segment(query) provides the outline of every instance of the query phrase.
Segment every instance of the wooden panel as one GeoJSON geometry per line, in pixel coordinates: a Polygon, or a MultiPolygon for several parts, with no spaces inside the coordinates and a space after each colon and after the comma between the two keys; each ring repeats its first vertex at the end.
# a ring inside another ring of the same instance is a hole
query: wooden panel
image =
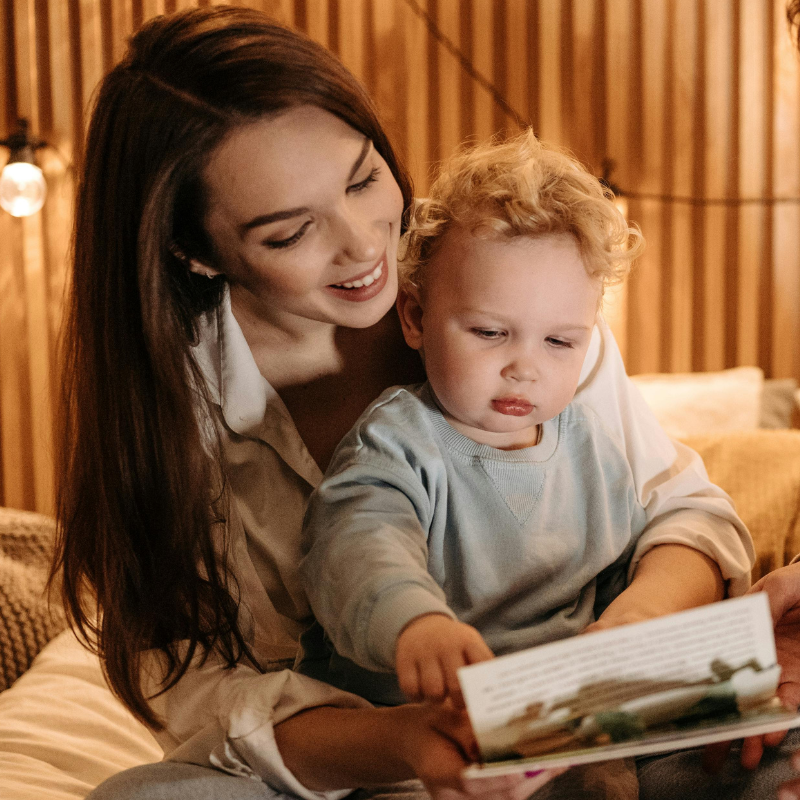
{"type": "MultiPolygon", "coordinates": [[[[438,128],[436,132],[437,140],[435,144],[434,158],[438,160],[444,158],[458,146],[462,139],[461,116],[461,99],[462,71],[457,60],[449,50],[439,47],[437,52],[438,72],[436,76],[439,90],[437,94],[438,104],[438,128]]],[[[434,0],[435,15],[434,19],[440,31],[456,46],[460,45],[460,16],[462,9],[460,0],[434,0]]]]}
{"type": "MultiPolygon", "coordinates": [[[[471,28],[472,34],[472,62],[479,73],[491,82],[495,80],[494,70],[495,28],[494,19],[498,12],[494,0],[472,0],[471,28]]],[[[469,81],[472,97],[473,116],[467,129],[467,136],[474,136],[477,141],[482,141],[492,136],[497,130],[495,115],[496,104],[492,96],[485,88],[474,81],[469,81]]]]}
{"type": "Polygon", "coordinates": [[[325,46],[329,45],[329,5],[328,0],[306,0],[305,8],[306,30],[309,36],[325,46]]]}
{"type": "MultiPolygon", "coordinates": [[[[664,192],[664,108],[665,96],[666,40],[663,34],[666,26],[666,5],[660,0],[643,0],[642,39],[638,62],[632,68],[641,70],[640,82],[643,90],[640,100],[641,112],[634,134],[633,145],[641,155],[639,180],[643,191],[655,195],[664,192]]],[[[647,248],[631,279],[629,301],[630,326],[636,333],[629,343],[637,349],[630,354],[635,360],[637,371],[652,372],[662,370],[662,343],[663,316],[659,312],[662,306],[662,285],[661,266],[664,248],[665,209],[663,203],[650,199],[644,199],[631,209],[635,219],[641,226],[647,238],[647,248]]]]}
{"type": "MultiPolygon", "coordinates": [[[[250,0],[246,4],[299,28],[336,51],[369,88],[421,195],[427,193],[432,164],[452,152],[467,135],[479,140],[517,125],[499,96],[545,140],[571,148],[598,173],[605,157],[616,161],[612,180],[629,194],[629,218],[641,226],[649,245],[628,286],[607,298],[606,309],[630,371],[717,369],[738,364],[759,364],[770,376],[800,376],[800,60],[784,24],[785,0],[313,0],[250,0]]],[[[53,391],[59,385],[56,339],[61,320],[72,215],[73,173],[52,149],[39,154],[50,192],[44,210],[28,221],[0,214],[0,503],[50,510],[52,503],[52,447],[53,391]]],[[[0,14],[0,139],[21,115],[68,160],[81,161],[86,111],[100,76],[122,57],[130,34],[156,14],[212,4],[211,0],[2,0],[0,14]]]]}
{"type": "Polygon", "coordinates": [[[537,43],[538,47],[538,94],[537,133],[545,142],[558,143],[562,142],[562,71],[561,67],[562,47],[562,12],[560,3],[550,2],[543,2],[538,5],[537,43]]]}
{"type": "MultiPolygon", "coordinates": [[[[697,55],[698,49],[698,17],[696,0],[674,0],[670,5],[669,25],[672,33],[668,72],[667,101],[665,105],[666,127],[665,147],[667,151],[665,163],[669,173],[664,187],[669,193],[681,197],[689,197],[694,194],[695,152],[699,116],[697,55]]],[[[695,322],[693,311],[693,269],[695,233],[700,231],[697,208],[687,203],[674,203],[671,207],[671,227],[668,252],[664,254],[664,272],[669,278],[662,285],[667,296],[663,326],[665,337],[664,368],[669,371],[685,372],[691,370],[695,322]]]]}
{"type": "MultiPolygon", "coordinates": [[[[800,203],[775,205],[773,213],[772,268],[773,283],[772,290],[772,339],[771,372],[777,377],[798,375],[798,343],[800,339],[800,248],[797,243],[800,229],[800,203]]],[[[773,114],[774,138],[773,163],[773,190],[776,196],[798,196],[800,192],[800,120],[798,97],[800,90],[800,72],[798,59],[791,42],[785,34],[785,23],[780,14],[776,14],[773,19],[775,43],[773,114]]]]}
{"type": "MultiPolygon", "coordinates": [[[[770,14],[768,5],[761,0],[742,0],[739,36],[738,171],[738,194],[746,198],[767,196],[770,188],[767,176],[767,138],[770,132],[768,99],[765,92],[769,75],[768,47],[770,14]]],[[[763,312],[761,287],[766,277],[765,246],[766,224],[770,208],[757,204],[750,204],[740,207],[736,261],[738,268],[738,283],[736,295],[737,323],[734,327],[736,334],[736,365],[758,364],[759,348],[760,316],[763,312]]]]}
{"type": "MultiPolygon", "coordinates": [[[[403,26],[399,29],[405,43],[405,54],[406,72],[405,76],[406,104],[405,148],[403,155],[406,164],[411,173],[417,195],[425,196],[429,187],[429,166],[433,158],[431,150],[430,105],[431,60],[428,53],[432,43],[426,33],[422,19],[407,4],[402,4],[400,10],[403,26]]],[[[426,2],[418,1],[424,12],[429,13],[426,2]]],[[[398,130],[397,135],[403,136],[398,130]]]]}
{"type": "MultiPolygon", "coordinates": [[[[529,109],[529,78],[531,69],[530,62],[532,55],[529,51],[529,4],[522,0],[507,0],[504,20],[505,24],[504,49],[496,55],[496,59],[504,62],[504,73],[503,90],[509,104],[528,124],[532,122],[529,109]]],[[[518,130],[515,122],[506,115],[504,123],[510,130],[518,130]]]]}
{"type": "MultiPolygon", "coordinates": [[[[632,117],[628,102],[632,89],[633,41],[632,31],[633,21],[633,0],[619,0],[606,6],[604,53],[606,68],[605,103],[606,112],[605,123],[606,156],[614,161],[612,178],[620,187],[632,187],[631,140],[632,117]]],[[[628,323],[629,315],[628,294],[629,284],[625,284],[606,294],[604,301],[604,314],[617,339],[623,358],[629,361],[629,336],[628,323]]]]}

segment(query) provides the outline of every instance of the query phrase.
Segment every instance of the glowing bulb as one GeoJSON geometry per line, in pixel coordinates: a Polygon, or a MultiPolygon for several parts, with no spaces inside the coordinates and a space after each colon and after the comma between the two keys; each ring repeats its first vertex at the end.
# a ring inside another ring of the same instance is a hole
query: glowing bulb
{"type": "Polygon", "coordinates": [[[44,203],[46,195],[46,183],[40,168],[33,164],[22,161],[7,163],[0,176],[0,206],[13,216],[18,217],[30,216],[40,210],[44,203]]]}

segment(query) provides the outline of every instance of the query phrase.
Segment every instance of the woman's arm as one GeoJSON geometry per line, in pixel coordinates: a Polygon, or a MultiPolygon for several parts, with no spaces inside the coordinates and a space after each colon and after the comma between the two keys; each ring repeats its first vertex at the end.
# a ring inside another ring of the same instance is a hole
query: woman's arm
{"type": "Polygon", "coordinates": [[[717,601],[724,597],[725,585],[718,564],[706,555],[692,548],[677,544],[662,544],[646,552],[638,564],[631,583],[606,609],[596,623],[587,628],[587,632],[604,629],[680,611],[717,601]]]}
{"type": "Polygon", "coordinates": [[[275,736],[285,763],[300,781],[312,789],[335,786],[371,786],[416,777],[422,781],[434,800],[523,800],[564,770],[547,770],[530,777],[519,775],[464,780],[460,774],[466,765],[477,758],[476,747],[466,712],[438,705],[413,705],[367,710],[359,709],[315,708],[294,716],[276,727],[275,736]]]}
{"type": "Polygon", "coordinates": [[[275,727],[275,739],[285,764],[301,783],[313,790],[368,786],[419,777],[430,791],[446,788],[463,790],[460,772],[477,757],[476,746],[466,713],[438,705],[407,705],[393,708],[365,709],[313,708],[296,715],[275,727]]]}

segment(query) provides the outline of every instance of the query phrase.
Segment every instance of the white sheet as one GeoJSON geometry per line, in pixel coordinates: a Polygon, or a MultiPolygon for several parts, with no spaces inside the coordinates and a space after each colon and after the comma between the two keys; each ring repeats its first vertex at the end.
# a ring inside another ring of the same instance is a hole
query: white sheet
{"type": "Polygon", "coordinates": [[[48,644],[38,656],[31,667],[11,688],[0,694],[0,797],[4,800],[82,800],[91,789],[116,772],[139,764],[162,760],[162,752],[148,730],[135,719],[110,692],[103,678],[98,659],[83,649],[70,631],[65,631],[48,644]]]}

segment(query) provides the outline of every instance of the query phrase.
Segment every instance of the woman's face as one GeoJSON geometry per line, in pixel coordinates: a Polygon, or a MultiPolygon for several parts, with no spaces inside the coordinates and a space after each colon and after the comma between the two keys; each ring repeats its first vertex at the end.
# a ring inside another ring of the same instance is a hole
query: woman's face
{"type": "Polygon", "coordinates": [[[362,329],[375,323],[392,307],[397,291],[397,250],[403,206],[402,192],[387,165],[368,139],[332,114],[315,106],[301,106],[238,128],[215,150],[204,174],[208,195],[205,227],[213,243],[217,260],[214,269],[225,274],[230,284],[233,307],[287,331],[302,330],[309,320],[362,329]]]}

